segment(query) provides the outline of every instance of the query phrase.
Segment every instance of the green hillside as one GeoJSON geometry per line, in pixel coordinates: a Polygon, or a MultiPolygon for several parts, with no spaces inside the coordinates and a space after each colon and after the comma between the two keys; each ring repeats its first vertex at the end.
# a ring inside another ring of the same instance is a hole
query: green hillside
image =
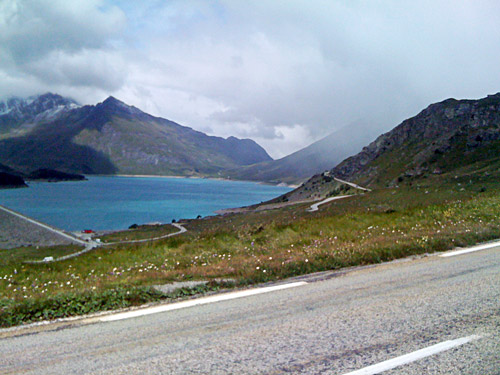
{"type": "Polygon", "coordinates": [[[460,100],[450,99],[431,105],[414,117],[404,121],[392,130],[380,136],[357,154],[346,159],[328,172],[328,175],[316,175],[288,196],[304,199],[315,199],[325,196],[338,194],[341,188],[338,182],[331,178],[335,177],[370,188],[391,187],[417,184],[424,179],[450,181],[456,178],[465,177],[478,181],[483,177],[500,176],[500,93],[477,100],[460,100]]]}

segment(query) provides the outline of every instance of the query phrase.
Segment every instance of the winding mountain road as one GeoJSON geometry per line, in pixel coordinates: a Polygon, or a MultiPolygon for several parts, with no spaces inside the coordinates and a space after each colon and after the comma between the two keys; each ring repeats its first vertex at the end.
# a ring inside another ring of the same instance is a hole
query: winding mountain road
{"type": "Polygon", "coordinates": [[[118,244],[137,243],[141,243],[159,240],[187,232],[187,229],[180,224],[176,223],[170,224],[180,230],[179,231],[165,235],[151,238],[136,240],[119,241],[110,243],[104,243],[92,240],[93,239],[83,240],[74,235],[68,233],[62,230],[58,229],[17,212],[6,207],[0,205],[0,210],[16,218],[33,225],[43,231],[47,231],[65,239],[72,243],[85,246],[82,250],[57,258],[48,257],[41,260],[35,260],[25,261],[25,263],[35,264],[40,263],[48,263],[61,261],[80,256],[98,247],[105,246],[109,246],[118,244]]]}
{"type": "Polygon", "coordinates": [[[311,212],[319,211],[318,210],[319,206],[335,200],[351,197],[353,195],[343,195],[345,196],[340,196],[330,197],[323,200],[310,206],[306,211],[311,212]]]}
{"type": "Polygon", "coordinates": [[[335,181],[337,181],[341,183],[346,184],[350,186],[363,191],[370,192],[371,190],[371,189],[360,186],[354,183],[343,180],[336,177],[333,177],[335,181]]]}
{"type": "Polygon", "coordinates": [[[100,245],[105,246],[115,245],[118,244],[139,243],[154,241],[167,238],[173,236],[181,234],[187,232],[187,230],[185,227],[178,223],[172,223],[171,225],[179,229],[179,231],[177,232],[171,233],[161,236],[156,237],[137,240],[132,240],[120,241],[105,243],[100,243],[100,245]]]}

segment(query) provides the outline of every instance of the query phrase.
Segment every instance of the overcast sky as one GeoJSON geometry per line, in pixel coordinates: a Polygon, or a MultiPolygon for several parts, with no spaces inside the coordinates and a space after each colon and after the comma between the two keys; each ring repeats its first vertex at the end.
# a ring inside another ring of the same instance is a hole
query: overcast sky
{"type": "Polygon", "coordinates": [[[256,140],[274,157],[281,157],[353,122],[362,120],[387,131],[433,102],[449,98],[478,98],[500,91],[500,1],[462,0],[395,0],[391,1],[329,0],[237,1],[182,0],[176,1],[92,0],[0,0],[0,98],[35,95],[49,91],[72,97],[83,104],[94,104],[112,95],[151,114],[158,115],[213,135],[247,137],[256,140]]]}

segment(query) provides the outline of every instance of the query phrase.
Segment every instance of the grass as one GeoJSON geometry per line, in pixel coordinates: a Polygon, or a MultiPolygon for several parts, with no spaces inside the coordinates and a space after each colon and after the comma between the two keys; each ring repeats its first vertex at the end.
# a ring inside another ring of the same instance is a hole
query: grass
{"type": "Polygon", "coordinates": [[[174,233],[179,231],[179,229],[171,225],[167,224],[168,225],[141,225],[136,228],[130,229],[123,231],[119,231],[99,236],[100,240],[104,243],[137,240],[164,236],[169,234],[174,233]]]}
{"type": "Polygon", "coordinates": [[[82,315],[100,311],[113,310],[151,302],[169,299],[176,299],[210,291],[219,289],[216,284],[198,286],[194,288],[181,288],[169,293],[163,293],[151,287],[117,288],[98,292],[92,291],[88,291],[77,293],[68,293],[60,294],[43,299],[39,298],[21,302],[11,301],[2,301],[0,305],[0,320],[4,326],[11,326],[43,320],[50,320],[78,315],[82,315]]]}
{"type": "MultiPolygon", "coordinates": [[[[318,212],[306,212],[307,204],[284,207],[280,209],[213,217],[185,222],[187,233],[162,240],[141,244],[124,244],[101,248],[80,257],[57,263],[30,265],[20,263],[26,257],[33,258],[33,249],[8,250],[0,265],[0,327],[50,317],[59,317],[62,307],[55,308],[56,313],[43,314],[51,306],[62,306],[92,299],[96,310],[114,307],[104,302],[114,290],[118,295],[139,293],[140,298],[120,299],[127,306],[169,297],[148,292],[150,286],[177,280],[233,278],[238,285],[268,281],[306,273],[381,262],[411,255],[450,249],[500,237],[500,190],[495,177],[472,181],[468,178],[439,178],[413,181],[412,186],[382,189],[332,202],[321,206],[318,212]],[[30,310],[43,311],[38,315],[28,314],[30,310]]],[[[42,258],[62,249],[40,249],[42,258]]],[[[159,227],[147,233],[153,236],[161,235],[166,228],[159,227]]],[[[82,310],[72,308],[64,311],[64,316],[79,314],[82,310]]]]}
{"type": "Polygon", "coordinates": [[[50,256],[55,258],[74,253],[82,250],[82,246],[76,245],[58,245],[60,246],[48,247],[34,247],[32,246],[6,250],[0,249],[0,268],[3,266],[8,266],[14,264],[20,264],[25,261],[30,260],[40,260],[50,256]]]}

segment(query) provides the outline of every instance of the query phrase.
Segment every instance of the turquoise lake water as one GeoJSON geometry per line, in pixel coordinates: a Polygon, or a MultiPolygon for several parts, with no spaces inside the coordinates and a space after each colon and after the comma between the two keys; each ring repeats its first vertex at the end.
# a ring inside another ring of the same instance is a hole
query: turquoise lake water
{"type": "Polygon", "coordinates": [[[60,228],[71,231],[87,229],[99,230],[124,229],[135,223],[139,224],[155,222],[170,223],[172,219],[195,218],[199,215],[204,216],[213,215],[216,210],[249,205],[268,200],[290,191],[290,188],[245,182],[200,179],[156,177],[100,177],[88,177],[88,181],[48,183],[44,182],[29,182],[29,188],[0,190],[0,204],[41,221],[60,228]]]}

